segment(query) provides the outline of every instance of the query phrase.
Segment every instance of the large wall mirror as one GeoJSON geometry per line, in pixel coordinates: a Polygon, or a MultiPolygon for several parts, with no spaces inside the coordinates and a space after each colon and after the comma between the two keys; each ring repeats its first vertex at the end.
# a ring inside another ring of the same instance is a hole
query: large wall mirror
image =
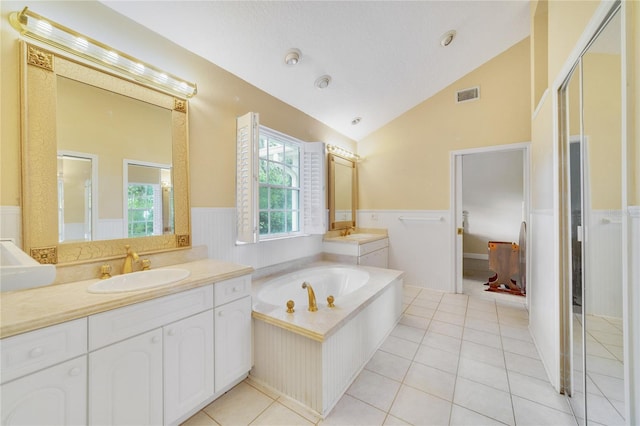
{"type": "Polygon", "coordinates": [[[355,217],[357,208],[357,162],[329,153],[328,158],[329,168],[328,172],[329,186],[328,197],[329,195],[329,229],[332,230],[342,229],[356,226],[356,221],[355,217]]]}
{"type": "Polygon", "coordinates": [[[187,102],[31,44],[22,41],[23,155],[23,225],[24,249],[42,263],[70,263],[96,260],[124,255],[124,244],[131,244],[137,252],[146,253],[190,246],[190,227],[188,175],[187,102]]]}
{"type": "Polygon", "coordinates": [[[615,3],[613,8],[594,37],[580,57],[560,90],[560,120],[566,184],[563,210],[566,224],[567,264],[568,277],[565,283],[563,389],[580,424],[625,424],[629,410],[625,398],[625,367],[623,329],[622,224],[623,205],[622,200],[623,141],[622,136],[622,101],[621,18],[620,3],[615,3]]]}

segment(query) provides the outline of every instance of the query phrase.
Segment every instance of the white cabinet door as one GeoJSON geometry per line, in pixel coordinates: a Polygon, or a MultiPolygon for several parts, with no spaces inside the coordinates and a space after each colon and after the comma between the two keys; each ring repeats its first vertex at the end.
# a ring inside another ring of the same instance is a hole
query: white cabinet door
{"type": "Polygon", "coordinates": [[[159,425],[163,423],[162,358],[162,329],[156,329],[141,335],[122,341],[89,354],[89,424],[98,425],[159,425]]]}
{"type": "Polygon", "coordinates": [[[164,379],[165,423],[171,424],[214,394],[214,337],[213,310],[209,310],[202,313],[168,325],[164,327],[164,379]]]}
{"type": "Polygon", "coordinates": [[[86,386],[87,371],[86,366],[86,355],[4,384],[0,387],[1,399],[2,425],[86,425],[86,403],[87,399],[86,386]]]}
{"type": "Polygon", "coordinates": [[[364,266],[370,266],[384,268],[388,268],[388,248],[383,248],[364,255],[358,258],[358,264],[364,266]]]}
{"type": "Polygon", "coordinates": [[[234,381],[247,374],[251,367],[251,297],[247,296],[232,302],[215,308],[215,391],[218,392],[234,381]]]}

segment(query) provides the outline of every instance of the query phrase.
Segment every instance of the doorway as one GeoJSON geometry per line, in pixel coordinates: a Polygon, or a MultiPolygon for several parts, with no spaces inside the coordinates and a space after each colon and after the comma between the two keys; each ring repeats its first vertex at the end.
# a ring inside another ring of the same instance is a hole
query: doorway
{"type": "MultiPolygon", "coordinates": [[[[455,235],[453,272],[456,293],[472,292],[488,296],[490,292],[481,293],[490,286],[485,286],[496,272],[489,269],[489,241],[496,241],[520,244],[520,238],[522,223],[526,223],[529,216],[530,143],[521,143],[455,151],[451,152],[452,186],[452,234],[455,235]]],[[[514,302],[516,297],[521,298],[517,302],[526,303],[526,298],[491,291],[493,298],[506,298],[514,302]]],[[[518,264],[522,263],[523,278],[517,281],[526,282],[526,259],[518,260],[518,264]]],[[[527,246],[524,240],[523,249],[527,246]]]]}

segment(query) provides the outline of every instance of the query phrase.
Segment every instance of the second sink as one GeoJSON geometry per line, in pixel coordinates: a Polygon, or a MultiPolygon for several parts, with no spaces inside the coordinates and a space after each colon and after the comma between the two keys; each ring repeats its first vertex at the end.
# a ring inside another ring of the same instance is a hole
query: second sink
{"type": "Polygon", "coordinates": [[[152,288],[180,281],[186,278],[190,275],[190,271],[186,269],[176,268],[168,268],[166,269],[156,269],[148,271],[142,271],[114,276],[114,277],[96,282],[88,287],[87,291],[91,293],[113,293],[133,291],[152,288]]]}

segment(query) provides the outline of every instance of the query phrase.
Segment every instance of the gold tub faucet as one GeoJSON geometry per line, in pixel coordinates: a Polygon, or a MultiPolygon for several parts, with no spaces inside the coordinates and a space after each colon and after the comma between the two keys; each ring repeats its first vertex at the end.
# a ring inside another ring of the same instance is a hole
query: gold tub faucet
{"type": "Polygon", "coordinates": [[[138,254],[133,251],[130,247],[130,245],[125,245],[126,253],[126,255],[122,270],[122,274],[131,273],[133,270],[133,262],[138,262],[139,258],[138,254]]]}
{"type": "Polygon", "coordinates": [[[350,235],[356,229],[353,227],[348,227],[341,231],[340,235],[344,237],[350,235]]]}
{"type": "Polygon", "coordinates": [[[303,289],[307,289],[308,295],[309,305],[308,310],[312,312],[314,312],[318,310],[316,302],[315,294],[311,285],[307,282],[303,282],[302,287],[303,289]]]}

